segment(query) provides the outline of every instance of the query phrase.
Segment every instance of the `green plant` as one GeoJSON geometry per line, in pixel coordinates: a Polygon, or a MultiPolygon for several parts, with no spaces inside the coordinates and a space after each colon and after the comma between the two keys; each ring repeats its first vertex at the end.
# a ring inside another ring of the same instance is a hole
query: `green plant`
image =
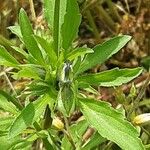
{"type": "Polygon", "coordinates": [[[27,50],[26,52],[19,47],[12,46],[12,48],[22,55],[24,63],[21,63],[8,53],[4,47],[0,46],[0,65],[9,66],[15,68],[12,72],[12,77],[16,79],[21,78],[25,78],[30,79],[29,83],[25,89],[20,95],[26,99],[22,102],[15,93],[11,95],[1,90],[0,93],[1,108],[11,114],[6,117],[0,117],[0,141],[1,149],[30,149],[34,144],[38,145],[42,140],[45,149],[60,149],[71,150],[69,149],[86,150],[91,149],[104,142],[109,140],[117,144],[120,148],[128,150],[143,150],[144,147],[140,139],[138,138],[139,134],[136,128],[128,122],[122,112],[119,110],[112,108],[109,103],[89,98],[87,95],[83,94],[83,89],[97,95],[97,91],[91,86],[97,86],[112,87],[121,85],[130,81],[142,73],[142,68],[126,69],[115,69],[94,74],[83,73],[98,64],[101,64],[122,48],[131,38],[130,36],[126,35],[118,36],[111,39],[100,45],[95,46],[93,49],[88,48],[85,46],[81,47],[73,46],[72,42],[76,38],[81,19],[81,16],[79,12],[78,5],[76,0],[66,0],[62,1],[58,0],[44,0],[45,17],[47,21],[48,25],[52,32],[52,36],[46,34],[42,37],[35,34],[32,28],[28,18],[24,10],[21,8],[19,15],[19,26],[10,27],[9,29],[18,36],[25,46],[27,50]],[[76,111],[81,111],[84,117],[74,123],[71,119],[72,114],[76,111]],[[89,127],[93,127],[94,129],[93,133],[89,139],[84,136],[89,127]]]}

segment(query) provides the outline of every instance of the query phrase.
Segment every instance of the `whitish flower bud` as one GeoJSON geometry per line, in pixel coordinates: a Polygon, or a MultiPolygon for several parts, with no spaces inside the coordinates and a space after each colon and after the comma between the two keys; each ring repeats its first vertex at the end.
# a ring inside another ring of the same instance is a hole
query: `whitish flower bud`
{"type": "Polygon", "coordinates": [[[150,122],[150,113],[144,113],[146,114],[142,114],[137,116],[133,119],[133,123],[137,125],[145,124],[149,122],[150,122]]]}
{"type": "Polygon", "coordinates": [[[64,123],[57,117],[55,118],[54,118],[52,122],[52,126],[53,126],[58,129],[60,130],[64,129],[64,123]]]}

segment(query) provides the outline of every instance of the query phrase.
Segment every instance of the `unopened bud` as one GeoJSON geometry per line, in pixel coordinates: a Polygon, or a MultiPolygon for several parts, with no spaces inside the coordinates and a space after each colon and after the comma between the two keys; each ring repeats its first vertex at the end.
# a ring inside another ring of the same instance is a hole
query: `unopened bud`
{"type": "Polygon", "coordinates": [[[52,126],[53,126],[58,129],[60,130],[64,129],[64,123],[57,117],[55,118],[54,118],[52,122],[52,126]]]}
{"type": "Polygon", "coordinates": [[[146,114],[142,114],[137,116],[133,119],[133,123],[137,125],[145,124],[149,122],[150,122],[150,113],[144,113],[146,114]]]}

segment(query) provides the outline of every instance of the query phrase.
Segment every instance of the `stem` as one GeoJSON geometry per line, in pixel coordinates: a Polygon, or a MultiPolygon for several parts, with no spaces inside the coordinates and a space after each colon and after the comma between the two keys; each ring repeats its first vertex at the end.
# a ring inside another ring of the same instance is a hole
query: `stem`
{"type": "Polygon", "coordinates": [[[106,0],[106,2],[109,8],[113,18],[116,20],[118,20],[120,23],[122,19],[121,19],[120,15],[119,15],[117,10],[113,2],[111,1],[113,0],[106,0]]]}
{"type": "Polygon", "coordinates": [[[94,35],[99,43],[101,40],[99,33],[99,32],[93,18],[89,9],[88,11],[87,9],[86,14],[87,18],[91,27],[92,27],[94,35]]]}
{"type": "Polygon", "coordinates": [[[63,130],[63,131],[66,135],[70,143],[71,143],[72,146],[72,145],[74,150],[76,150],[76,147],[70,132],[70,133],[69,124],[68,124],[68,121],[64,114],[64,121],[65,121],[65,125],[66,125],[66,130],[63,130]],[[67,131],[66,131],[67,130],[67,131]]]}
{"type": "Polygon", "coordinates": [[[59,16],[60,10],[59,12],[60,8],[60,0],[55,0],[54,16],[54,29],[53,33],[54,41],[54,49],[57,55],[58,57],[59,55],[59,16]]]}
{"type": "Polygon", "coordinates": [[[95,6],[96,9],[99,15],[97,16],[101,19],[100,20],[104,21],[109,28],[111,32],[114,32],[116,30],[115,27],[115,23],[105,10],[103,8],[101,5],[97,5],[99,6],[95,6]]]}
{"type": "Polygon", "coordinates": [[[29,0],[30,7],[32,19],[34,22],[36,20],[36,16],[34,6],[33,0],[29,0]]]}
{"type": "Polygon", "coordinates": [[[150,137],[150,134],[145,128],[141,127],[141,128],[143,131],[144,132],[150,137]]]}
{"type": "Polygon", "coordinates": [[[3,73],[5,74],[3,74],[6,79],[7,82],[10,87],[15,95],[16,97],[17,95],[17,94],[13,86],[5,72],[3,73]]]}
{"type": "Polygon", "coordinates": [[[133,104],[133,106],[129,111],[127,115],[127,116],[128,121],[130,119],[130,115],[134,112],[132,111],[136,111],[135,110],[138,106],[140,101],[142,98],[144,94],[144,92],[148,84],[149,84],[150,76],[148,76],[145,82],[138,95],[133,104]]]}
{"type": "Polygon", "coordinates": [[[112,148],[113,142],[111,141],[109,141],[105,147],[104,146],[103,150],[110,150],[111,146],[112,148]]]}

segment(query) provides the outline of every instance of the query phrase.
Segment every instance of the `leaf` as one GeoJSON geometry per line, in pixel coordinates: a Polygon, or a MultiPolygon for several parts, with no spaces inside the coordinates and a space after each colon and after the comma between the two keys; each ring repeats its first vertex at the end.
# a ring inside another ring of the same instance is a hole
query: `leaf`
{"type": "Polygon", "coordinates": [[[14,46],[11,46],[13,49],[21,54],[26,58],[28,58],[28,54],[22,49],[18,47],[14,46]]]}
{"type": "Polygon", "coordinates": [[[39,74],[37,70],[35,69],[37,68],[31,67],[26,68],[28,67],[26,67],[21,70],[16,74],[14,75],[18,77],[16,78],[26,77],[27,78],[31,78],[36,80],[41,79],[39,75],[37,74],[39,74]]]}
{"type": "Polygon", "coordinates": [[[81,76],[80,75],[77,79],[80,85],[78,86],[82,87],[82,84],[86,83],[91,85],[102,86],[108,87],[115,86],[119,86],[132,80],[138,76],[142,73],[142,68],[126,69],[120,69],[116,68],[111,70],[101,72],[101,73],[90,74],[81,76]]]}
{"type": "Polygon", "coordinates": [[[38,46],[36,41],[33,36],[34,33],[33,32],[32,27],[26,13],[23,9],[21,9],[19,15],[19,22],[21,31],[23,38],[23,40],[27,49],[28,49],[29,53],[31,53],[31,54],[35,59],[41,63],[43,63],[44,62],[42,54],[38,46]]]}
{"type": "Polygon", "coordinates": [[[52,30],[53,28],[54,16],[54,12],[55,0],[44,0],[44,15],[46,20],[48,24],[50,29],[52,30]]]}
{"type": "Polygon", "coordinates": [[[8,102],[10,101],[12,103],[20,110],[22,110],[22,106],[18,101],[18,100],[9,94],[2,90],[0,90],[0,95],[6,98],[8,102]]]}
{"type": "Polygon", "coordinates": [[[67,54],[67,59],[71,60],[70,61],[75,59],[76,58],[80,56],[83,56],[88,53],[93,53],[94,51],[93,50],[89,48],[81,47],[82,48],[78,48],[74,50],[67,54]]]}
{"type": "Polygon", "coordinates": [[[144,150],[144,148],[141,141],[138,137],[139,136],[138,132],[129,122],[125,120],[123,115],[118,111],[111,107],[110,107],[109,103],[98,101],[91,99],[87,99],[83,98],[78,100],[81,108],[81,110],[89,123],[92,126],[99,132],[99,134],[105,138],[114,142],[123,149],[126,150],[144,150]]]}
{"type": "Polygon", "coordinates": [[[53,67],[57,66],[56,65],[57,60],[57,56],[54,50],[54,47],[52,42],[50,43],[46,40],[44,38],[37,36],[33,36],[35,37],[37,41],[41,46],[49,57],[50,61],[50,63],[52,66],[53,67]]]}
{"type": "Polygon", "coordinates": [[[12,138],[19,134],[25,129],[33,124],[40,116],[43,112],[49,100],[49,96],[48,94],[44,94],[46,95],[42,96],[37,100],[28,104],[21,112],[17,118],[16,118],[11,127],[9,131],[9,138],[12,138]]]}
{"type": "Polygon", "coordinates": [[[7,101],[6,97],[4,97],[4,96],[0,94],[0,108],[6,111],[7,112],[9,112],[13,114],[17,114],[18,112],[17,108],[16,108],[14,104],[13,106],[13,103],[7,101]]]}
{"type": "Polygon", "coordinates": [[[72,42],[76,37],[78,33],[78,29],[81,21],[81,16],[79,10],[78,4],[76,0],[68,0],[67,2],[66,13],[64,18],[64,22],[61,29],[62,41],[62,47],[66,50],[70,47],[72,46],[72,42]]]}
{"type": "Polygon", "coordinates": [[[131,36],[125,35],[121,35],[123,36],[118,36],[111,39],[101,44],[96,46],[93,48],[94,52],[95,53],[88,54],[87,56],[81,64],[79,70],[78,69],[78,74],[83,72],[97,65],[97,64],[101,64],[111,57],[112,55],[116,53],[123,47],[124,47],[131,38],[131,36]]]}
{"type": "Polygon", "coordinates": [[[54,21],[53,26],[54,30],[53,31],[54,45],[54,49],[57,55],[58,55],[60,50],[59,50],[61,47],[61,36],[60,31],[61,33],[61,27],[64,22],[64,17],[66,12],[66,8],[67,0],[62,0],[64,1],[60,0],[56,0],[55,2],[54,17],[54,21]]]}
{"type": "Polygon", "coordinates": [[[0,117],[0,130],[3,131],[9,130],[7,129],[9,128],[11,124],[14,119],[14,117],[10,116],[5,117],[7,116],[3,117],[0,117]]]}
{"type": "Polygon", "coordinates": [[[4,47],[0,46],[0,65],[2,65],[16,67],[20,64],[19,63],[14,57],[9,54],[9,52],[7,52],[7,51],[4,47]]]}
{"type": "Polygon", "coordinates": [[[9,150],[13,148],[13,144],[14,145],[20,142],[21,140],[22,139],[18,136],[14,138],[8,140],[8,137],[7,136],[4,136],[0,137],[0,149],[3,150],[9,150]]]}
{"type": "Polygon", "coordinates": [[[23,39],[20,27],[19,25],[15,26],[12,26],[8,27],[9,31],[10,29],[12,33],[18,36],[21,42],[23,42],[23,39]]]}

